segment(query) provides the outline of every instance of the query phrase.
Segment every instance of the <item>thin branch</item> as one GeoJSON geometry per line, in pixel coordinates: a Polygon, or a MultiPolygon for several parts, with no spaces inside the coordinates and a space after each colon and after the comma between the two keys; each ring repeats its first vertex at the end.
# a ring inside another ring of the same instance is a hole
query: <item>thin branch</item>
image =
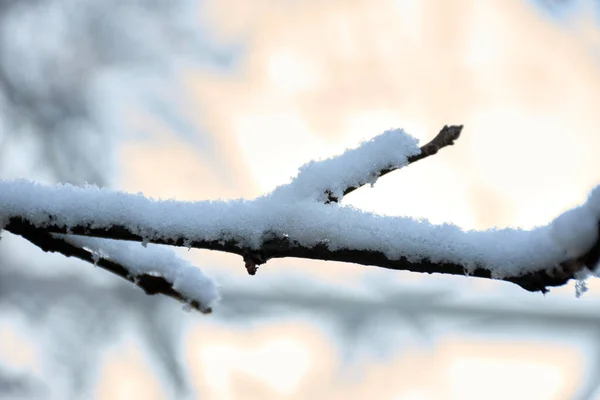
{"type": "MultiPolygon", "coordinates": [[[[408,157],[408,164],[411,164],[435,154],[441,149],[445,147],[454,145],[454,143],[460,136],[463,126],[464,125],[453,126],[445,125],[436,136],[430,142],[420,147],[421,151],[419,154],[408,157]]],[[[377,178],[396,170],[399,167],[388,167],[374,173],[377,178]]],[[[339,202],[339,199],[330,191],[326,191],[327,195],[326,204],[339,202]]],[[[343,197],[361,187],[365,185],[366,181],[358,186],[353,186],[346,188],[343,192],[343,197]]]]}
{"type": "Polygon", "coordinates": [[[14,224],[11,229],[8,229],[11,233],[19,235],[26,239],[46,252],[54,252],[59,253],[67,257],[74,257],[92,264],[116,275],[132,283],[140,288],[148,295],[162,294],[175,299],[190,306],[192,308],[205,314],[212,313],[212,308],[202,308],[197,300],[190,299],[178,291],[163,277],[144,273],[133,275],[127,268],[115,261],[108,259],[95,257],[93,253],[83,248],[74,245],[68,242],[62,237],[58,235],[50,233],[43,229],[36,228],[29,224],[14,224]]]}

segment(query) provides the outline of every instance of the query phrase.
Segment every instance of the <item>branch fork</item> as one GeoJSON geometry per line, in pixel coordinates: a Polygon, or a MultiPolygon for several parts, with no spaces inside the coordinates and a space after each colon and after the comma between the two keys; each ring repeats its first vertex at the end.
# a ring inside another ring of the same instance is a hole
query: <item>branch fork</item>
{"type": "Polygon", "coordinates": [[[560,286],[597,266],[600,256],[600,188],[592,193],[576,218],[568,220],[567,228],[579,235],[584,244],[574,257],[567,257],[570,238],[554,234],[559,224],[551,224],[543,229],[529,232],[504,230],[514,238],[509,244],[494,241],[506,237],[485,231],[488,248],[494,254],[482,256],[479,247],[467,241],[471,236],[455,227],[441,228],[405,218],[376,216],[339,205],[343,197],[389,173],[435,154],[459,140],[463,125],[446,126],[429,142],[419,148],[416,140],[400,130],[388,131],[355,149],[333,158],[304,165],[295,180],[254,201],[202,202],[153,201],[144,197],[94,188],[49,187],[28,182],[0,182],[0,228],[23,237],[44,250],[82,259],[132,282],[149,295],[162,294],[176,299],[201,312],[208,313],[219,296],[214,283],[197,270],[155,244],[221,251],[241,255],[248,274],[255,275],[259,266],[271,259],[289,257],[347,262],[412,272],[462,275],[498,279],[514,283],[529,291],[546,293],[549,287],[560,286]],[[452,242],[443,244],[422,238],[446,233],[449,228],[452,242]],[[129,247],[131,241],[153,245],[129,247]],[[474,256],[471,260],[461,254],[462,248],[474,256]],[[517,255],[526,254],[522,266],[517,255]],[[17,196],[21,191],[30,194],[25,198],[17,196]],[[376,223],[386,228],[376,229],[376,223]]]}

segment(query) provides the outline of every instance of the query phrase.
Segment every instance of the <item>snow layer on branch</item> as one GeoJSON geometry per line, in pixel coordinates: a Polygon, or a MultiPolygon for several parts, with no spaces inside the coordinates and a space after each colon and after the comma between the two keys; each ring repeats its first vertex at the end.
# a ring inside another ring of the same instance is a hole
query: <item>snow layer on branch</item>
{"type": "Polygon", "coordinates": [[[589,194],[586,202],[586,206],[590,211],[593,215],[595,219],[600,220],[600,186],[596,186],[589,194]]]}
{"type": "Polygon", "coordinates": [[[491,270],[495,277],[515,276],[531,271],[553,267],[570,257],[582,256],[589,244],[596,240],[598,233],[590,228],[589,220],[598,222],[600,203],[597,187],[579,211],[569,211],[549,225],[528,231],[519,229],[493,229],[485,231],[464,231],[452,224],[434,225],[425,220],[377,215],[346,206],[332,206],[308,200],[285,203],[268,196],[251,201],[246,200],[189,202],[147,199],[140,194],[130,194],[91,187],[84,188],[65,185],[51,187],[25,181],[0,181],[0,221],[20,216],[39,226],[56,225],[69,228],[77,225],[107,228],[116,225],[123,226],[149,241],[172,240],[200,247],[204,241],[234,240],[240,247],[257,249],[268,236],[282,237],[286,235],[291,242],[307,247],[325,244],[332,250],[343,249],[369,250],[383,253],[390,259],[406,258],[416,262],[426,258],[433,262],[448,262],[463,265],[467,270],[480,266],[491,270]]]}
{"type": "Polygon", "coordinates": [[[64,238],[67,242],[86,249],[99,259],[107,259],[118,263],[128,269],[132,277],[142,274],[146,274],[162,277],[172,284],[173,288],[191,301],[198,302],[200,310],[210,309],[220,298],[216,284],[212,279],[204,275],[200,269],[194,266],[186,260],[177,256],[173,250],[168,247],[150,244],[142,248],[139,243],[70,235],[65,235],[64,238]]]}
{"type": "MultiPolygon", "coordinates": [[[[596,186],[589,194],[586,202],[582,205],[569,210],[555,218],[550,225],[552,237],[559,247],[563,249],[568,258],[577,258],[586,253],[599,240],[600,218],[600,186],[596,186]]],[[[592,271],[598,266],[591,265],[587,266],[592,271]]]]}
{"type": "Polygon", "coordinates": [[[594,244],[598,239],[598,217],[596,217],[590,207],[584,205],[567,211],[560,215],[551,222],[551,233],[553,238],[560,247],[564,249],[566,255],[570,258],[576,258],[586,253],[594,244]]]}
{"type": "Polygon", "coordinates": [[[338,199],[342,199],[344,190],[350,187],[358,187],[365,184],[374,184],[383,169],[400,168],[407,165],[409,156],[420,154],[421,150],[418,145],[418,139],[411,136],[401,129],[388,130],[368,141],[362,142],[357,148],[348,150],[342,154],[324,160],[312,161],[300,167],[298,175],[288,184],[280,186],[273,191],[271,196],[277,197],[279,201],[293,201],[310,198],[322,202],[327,200],[327,190],[338,199]]]}

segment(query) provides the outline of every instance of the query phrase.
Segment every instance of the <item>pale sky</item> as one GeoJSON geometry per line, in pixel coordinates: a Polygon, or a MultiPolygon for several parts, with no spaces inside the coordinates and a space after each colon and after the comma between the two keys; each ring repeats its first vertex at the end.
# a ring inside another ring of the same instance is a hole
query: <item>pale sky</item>
{"type": "MultiPolygon", "coordinates": [[[[394,126],[406,129],[426,143],[445,124],[465,124],[462,138],[450,149],[381,180],[374,189],[362,189],[348,197],[348,203],[376,212],[429,218],[434,222],[452,222],[469,229],[483,229],[495,226],[531,226],[547,223],[560,212],[584,200],[589,190],[600,181],[600,158],[596,153],[600,143],[600,31],[586,8],[565,23],[553,22],[526,0],[471,1],[467,0],[333,0],[329,1],[217,0],[207,3],[200,17],[221,40],[243,43],[243,52],[232,74],[217,75],[213,71],[188,70],[180,77],[190,96],[187,113],[212,136],[235,177],[227,182],[189,146],[150,119],[136,118],[131,126],[153,129],[158,134],[151,141],[130,143],[121,150],[125,164],[122,187],[154,196],[188,199],[255,197],[288,180],[302,163],[337,153],[394,126]]],[[[566,398],[573,389],[573,379],[580,374],[581,356],[568,349],[537,343],[532,355],[524,355],[520,343],[504,343],[501,351],[465,340],[447,340],[431,354],[402,357],[386,365],[367,366],[364,375],[353,383],[333,382],[337,366],[325,340],[311,329],[271,327],[261,334],[227,334],[227,328],[206,332],[203,327],[191,346],[195,368],[225,357],[219,377],[234,380],[231,386],[210,383],[211,398],[226,399],[255,389],[258,398],[362,398],[435,399],[446,393],[457,399],[503,398],[566,398]],[[468,382],[509,372],[516,381],[525,374],[531,379],[517,382],[518,392],[497,392],[503,397],[490,397],[487,385],[472,385],[468,382]],[[415,385],[388,388],[388,383],[401,371],[418,375],[415,385]],[[290,349],[288,359],[269,359],[269,351],[284,355],[290,349]],[[281,367],[292,372],[268,383],[281,367]],[[272,366],[252,368],[259,360],[272,366]],[[235,371],[251,371],[235,380],[235,371]],[[201,347],[218,336],[223,340],[201,347]],[[540,386],[550,391],[540,395],[540,386]]],[[[198,265],[209,262],[242,269],[236,258],[205,253],[193,253],[198,265]]],[[[307,263],[300,268],[315,274],[327,271],[363,271],[357,266],[307,263]]],[[[293,262],[281,261],[277,265],[286,268],[293,262]]]]}
{"type": "MultiPolygon", "coordinates": [[[[484,227],[495,224],[529,226],[545,222],[559,211],[581,200],[596,181],[594,147],[600,140],[600,118],[595,114],[600,101],[600,68],[592,50],[600,48],[600,34],[586,26],[592,23],[582,16],[573,29],[551,22],[526,1],[363,1],[298,2],[221,0],[208,3],[203,18],[222,40],[241,40],[246,46],[235,74],[223,75],[194,70],[182,78],[198,102],[190,106],[190,114],[221,143],[225,156],[241,178],[236,190],[224,190],[219,196],[254,196],[269,190],[293,176],[297,167],[310,159],[329,156],[372,136],[389,127],[402,127],[426,142],[446,123],[464,123],[465,131],[457,146],[412,171],[404,171],[382,181],[377,189],[354,195],[356,203],[385,212],[423,215],[435,220],[452,220],[466,227],[484,227]],[[411,188],[411,196],[402,196],[402,204],[385,204],[376,199],[401,188],[411,188]],[[430,198],[444,191],[446,206],[430,198]],[[492,209],[479,210],[492,200],[492,209]]],[[[193,149],[172,142],[167,152],[161,143],[154,149],[161,154],[161,165],[186,163],[184,176],[174,179],[185,193],[192,190],[195,198],[218,196],[212,171],[193,159],[193,149]],[[209,184],[185,188],[195,178],[208,179],[209,184]]],[[[143,182],[127,184],[143,186],[144,173],[134,173],[143,182]]],[[[150,147],[142,151],[154,156],[150,147]]],[[[168,191],[161,196],[178,195],[168,191]]]]}

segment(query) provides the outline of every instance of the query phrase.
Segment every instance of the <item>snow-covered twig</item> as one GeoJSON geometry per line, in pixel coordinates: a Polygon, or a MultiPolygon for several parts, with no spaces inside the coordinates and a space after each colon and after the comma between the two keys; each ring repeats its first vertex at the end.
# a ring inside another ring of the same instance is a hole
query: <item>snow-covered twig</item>
{"type": "MultiPolygon", "coordinates": [[[[445,125],[440,131],[437,136],[428,143],[420,147],[419,151],[407,156],[406,161],[406,165],[408,165],[437,153],[441,149],[448,146],[454,145],[454,141],[458,140],[464,125],[452,126],[445,125]]],[[[384,168],[378,170],[365,172],[373,179],[371,181],[367,180],[360,181],[357,185],[350,185],[343,190],[343,197],[366,184],[372,183],[380,177],[400,168],[390,163],[384,168]]],[[[330,190],[326,190],[327,198],[326,203],[338,202],[342,199],[338,197],[330,190]]]]}
{"type": "Polygon", "coordinates": [[[90,263],[125,279],[139,287],[148,295],[162,294],[175,299],[202,313],[207,314],[212,312],[212,305],[220,299],[216,286],[213,281],[203,275],[199,269],[195,268],[168,249],[158,248],[145,249],[140,246],[133,247],[133,243],[114,241],[89,237],[80,237],[69,235],[52,234],[42,229],[35,229],[22,225],[25,229],[14,228],[10,232],[20,235],[44,251],[60,253],[68,257],[74,257],[90,263]]]}
{"type": "MultiPolygon", "coordinates": [[[[507,229],[480,231],[464,231],[455,225],[434,225],[425,220],[379,215],[361,211],[349,206],[328,204],[323,194],[329,178],[340,179],[333,185],[336,198],[385,173],[436,153],[440,148],[452,144],[461,132],[460,127],[445,127],[431,143],[415,150],[416,141],[401,130],[389,131],[358,148],[323,162],[330,170],[317,163],[308,164],[291,183],[255,200],[208,201],[188,202],[155,199],[93,187],[47,186],[25,181],[0,181],[0,228],[27,237],[35,233],[76,235],[223,251],[242,256],[249,273],[254,274],[258,266],[271,259],[289,257],[345,262],[425,273],[438,273],[498,279],[512,282],[529,291],[546,291],[581,276],[582,271],[594,270],[600,257],[600,186],[593,190],[585,204],[564,213],[548,225],[531,230],[507,229]],[[396,157],[389,151],[402,142],[405,146],[396,157]],[[351,160],[351,165],[362,167],[344,171],[351,160]],[[384,153],[380,159],[376,149],[384,153]]],[[[140,274],[160,275],[172,284],[185,282],[192,274],[179,274],[180,265],[154,267],[150,269],[122,265],[134,276],[140,274]]],[[[207,290],[201,279],[197,285],[188,285],[182,297],[188,299],[195,290],[207,290]]],[[[138,246],[141,255],[148,250],[138,246]]],[[[127,265],[132,258],[121,258],[127,265]]],[[[81,248],[90,246],[78,243],[81,248]]]]}
{"type": "Polygon", "coordinates": [[[388,173],[404,167],[412,163],[437,153],[441,148],[451,145],[457,140],[463,127],[464,126],[445,126],[433,140],[422,147],[418,147],[418,140],[401,129],[390,129],[368,141],[361,143],[357,148],[345,151],[344,153],[324,160],[312,161],[299,168],[299,173],[290,183],[279,186],[269,196],[281,202],[294,202],[306,199],[311,199],[328,204],[340,202],[344,196],[367,184],[374,185],[378,178],[388,173]]]}

